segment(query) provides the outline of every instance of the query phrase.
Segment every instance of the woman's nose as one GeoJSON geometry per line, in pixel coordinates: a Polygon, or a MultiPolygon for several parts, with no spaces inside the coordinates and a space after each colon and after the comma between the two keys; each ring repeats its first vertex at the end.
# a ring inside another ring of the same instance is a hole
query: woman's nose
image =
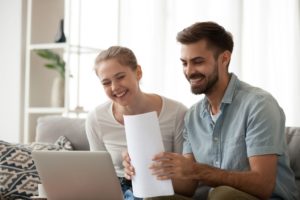
{"type": "Polygon", "coordinates": [[[111,90],[113,91],[118,89],[119,85],[116,81],[112,81],[111,86],[111,90]]]}

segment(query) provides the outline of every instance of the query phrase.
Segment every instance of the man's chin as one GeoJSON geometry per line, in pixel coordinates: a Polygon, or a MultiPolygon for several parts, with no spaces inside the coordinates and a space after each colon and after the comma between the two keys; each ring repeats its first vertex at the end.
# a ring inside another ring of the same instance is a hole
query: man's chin
{"type": "Polygon", "coordinates": [[[203,90],[202,90],[198,88],[191,88],[191,92],[196,95],[200,95],[204,93],[203,90]]]}

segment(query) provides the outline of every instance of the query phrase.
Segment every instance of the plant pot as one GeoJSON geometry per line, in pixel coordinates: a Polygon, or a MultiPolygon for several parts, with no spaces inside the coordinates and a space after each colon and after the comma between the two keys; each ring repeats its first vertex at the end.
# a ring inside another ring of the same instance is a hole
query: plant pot
{"type": "Polygon", "coordinates": [[[64,107],[64,91],[65,87],[64,86],[65,84],[64,79],[63,79],[60,77],[56,77],[53,81],[52,89],[51,94],[51,106],[54,107],[64,107]]]}

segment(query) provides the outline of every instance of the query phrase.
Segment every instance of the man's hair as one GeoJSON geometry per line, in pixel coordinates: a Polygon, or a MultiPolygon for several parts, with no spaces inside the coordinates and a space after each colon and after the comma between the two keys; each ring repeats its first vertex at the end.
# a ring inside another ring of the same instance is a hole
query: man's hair
{"type": "Polygon", "coordinates": [[[201,40],[206,40],[207,44],[207,47],[210,49],[215,50],[215,57],[218,57],[218,55],[226,50],[231,51],[232,53],[234,44],[233,39],[231,33],[227,32],[223,27],[214,22],[198,22],[184,29],[178,33],[176,38],[179,43],[184,44],[191,44],[197,42],[201,40]]]}
{"type": "Polygon", "coordinates": [[[96,70],[97,69],[97,65],[102,62],[105,61],[112,59],[116,59],[121,65],[127,66],[134,70],[137,68],[137,60],[135,55],[132,50],[131,50],[128,48],[120,46],[112,46],[107,49],[100,52],[98,56],[96,57],[95,61],[95,65],[94,69],[96,70]]]}

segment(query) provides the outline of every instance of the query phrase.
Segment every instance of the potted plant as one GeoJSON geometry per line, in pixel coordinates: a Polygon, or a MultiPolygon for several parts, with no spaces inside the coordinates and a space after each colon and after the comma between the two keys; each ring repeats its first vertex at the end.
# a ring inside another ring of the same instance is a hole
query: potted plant
{"type": "Polygon", "coordinates": [[[38,55],[43,58],[48,60],[50,62],[46,64],[45,63],[45,67],[55,70],[59,73],[61,78],[64,79],[65,77],[65,62],[60,56],[60,55],[50,50],[46,49],[39,49],[41,50],[36,50],[37,55],[38,55]]]}
{"type": "Polygon", "coordinates": [[[60,77],[56,77],[53,82],[51,94],[51,106],[56,107],[63,107],[64,105],[64,94],[65,66],[65,62],[61,57],[60,55],[51,50],[47,49],[40,49],[35,51],[39,56],[49,61],[49,62],[44,65],[46,68],[54,70],[58,72],[60,77]]]}

